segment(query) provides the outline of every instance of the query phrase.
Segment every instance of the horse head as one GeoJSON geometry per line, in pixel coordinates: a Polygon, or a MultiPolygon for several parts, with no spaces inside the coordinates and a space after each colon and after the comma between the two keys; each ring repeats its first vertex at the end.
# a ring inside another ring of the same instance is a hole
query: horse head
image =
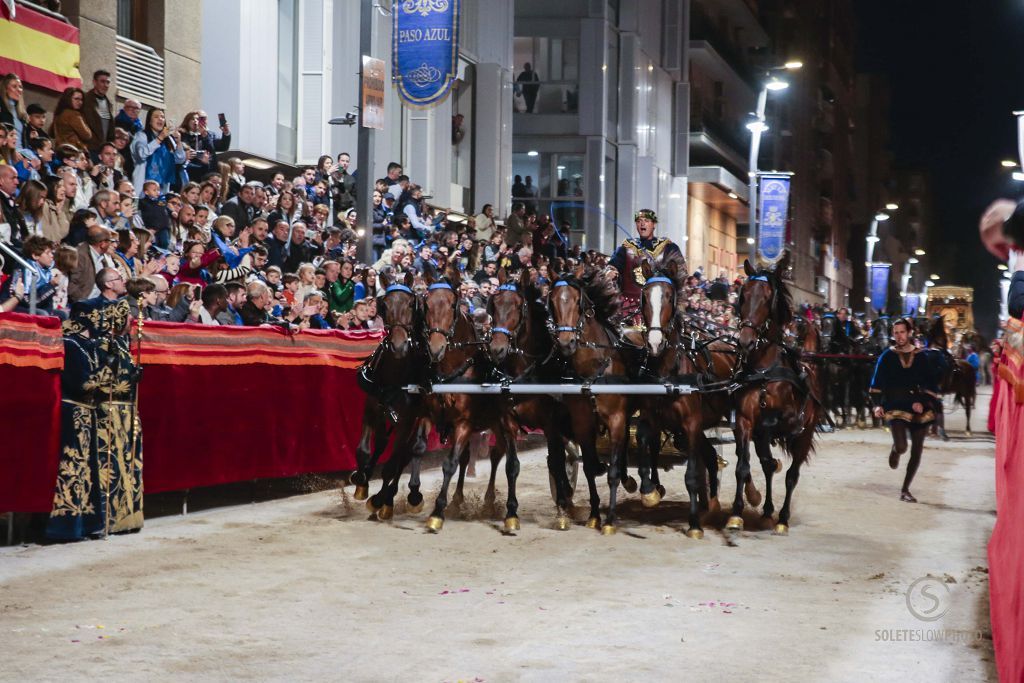
{"type": "Polygon", "coordinates": [[[643,260],[641,270],[646,282],[641,291],[641,311],[644,328],[644,337],[648,353],[653,357],[658,358],[667,346],[667,336],[671,331],[675,319],[677,296],[677,287],[680,265],[677,260],[671,260],[660,270],[656,271],[649,260],[643,260]]]}
{"type": "Polygon", "coordinates": [[[379,307],[387,333],[386,342],[396,358],[404,358],[413,342],[414,328],[417,322],[418,298],[413,291],[414,276],[412,272],[406,272],[403,282],[382,273],[381,278],[384,291],[379,307]]]}
{"type": "Polygon", "coordinates": [[[559,351],[565,357],[571,357],[577,350],[587,317],[593,315],[593,309],[587,307],[583,289],[580,281],[584,273],[585,265],[581,262],[571,274],[561,275],[551,287],[548,299],[548,307],[552,325],[552,333],[559,351]]]}
{"type": "Polygon", "coordinates": [[[488,348],[488,352],[494,362],[500,364],[505,360],[521,334],[529,324],[529,316],[527,291],[531,284],[529,269],[523,268],[518,278],[510,278],[504,268],[498,271],[499,287],[492,293],[488,302],[488,311],[492,319],[488,348]]]}
{"type": "Polygon", "coordinates": [[[738,314],[741,321],[738,343],[741,348],[749,352],[755,349],[763,341],[777,341],[781,334],[781,329],[793,319],[788,293],[781,275],[789,267],[789,252],[786,251],[773,270],[755,270],[748,260],[744,260],[744,268],[747,278],[740,291],[738,302],[738,314]]]}
{"type": "Polygon", "coordinates": [[[432,268],[425,269],[424,276],[427,288],[424,298],[424,332],[428,356],[433,363],[438,363],[443,360],[448,346],[454,336],[458,320],[459,288],[461,284],[461,275],[453,263],[448,269],[445,276],[438,278],[432,268]]]}

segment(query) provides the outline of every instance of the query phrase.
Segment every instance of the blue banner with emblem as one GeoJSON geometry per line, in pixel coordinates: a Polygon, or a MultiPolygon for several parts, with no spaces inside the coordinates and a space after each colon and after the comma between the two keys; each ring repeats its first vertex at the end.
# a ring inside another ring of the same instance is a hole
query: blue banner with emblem
{"type": "Polygon", "coordinates": [[[776,174],[764,173],[759,176],[760,187],[758,197],[759,214],[757,254],[760,259],[770,263],[778,261],[782,256],[785,246],[789,196],[791,179],[790,174],[776,174]]]}
{"type": "Polygon", "coordinates": [[[887,313],[887,306],[891,264],[875,262],[870,265],[871,278],[870,281],[870,293],[871,305],[874,310],[884,313],[887,313]]]}
{"type": "Polygon", "coordinates": [[[919,312],[918,309],[920,306],[920,294],[908,293],[904,299],[903,315],[917,316],[919,312]]]}
{"type": "Polygon", "coordinates": [[[437,105],[446,98],[458,73],[460,0],[396,0],[393,6],[393,79],[402,100],[415,107],[422,108],[437,105]]]}

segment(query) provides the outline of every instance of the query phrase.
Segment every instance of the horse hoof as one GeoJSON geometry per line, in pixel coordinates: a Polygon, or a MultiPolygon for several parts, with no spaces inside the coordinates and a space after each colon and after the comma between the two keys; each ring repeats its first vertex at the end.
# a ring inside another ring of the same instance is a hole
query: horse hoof
{"type": "Polygon", "coordinates": [[[366,509],[372,513],[376,513],[382,506],[382,505],[376,503],[373,497],[369,497],[366,502],[366,509]]]}
{"type": "Polygon", "coordinates": [[[427,519],[426,525],[427,529],[433,532],[439,532],[443,527],[444,523],[444,519],[436,516],[432,516],[427,519]]]}
{"type": "Polygon", "coordinates": [[[364,485],[356,485],[353,495],[354,499],[360,501],[368,499],[368,486],[364,485]]]}
{"type": "Polygon", "coordinates": [[[572,521],[570,517],[566,515],[560,515],[556,518],[555,525],[555,529],[563,531],[571,529],[572,521]]]}
{"type": "Polygon", "coordinates": [[[600,520],[596,517],[590,517],[586,523],[586,527],[589,529],[598,529],[600,525],[600,520]]]}
{"type": "Polygon", "coordinates": [[[518,517],[507,517],[504,521],[504,530],[507,532],[519,531],[521,527],[520,521],[518,517]]]}
{"type": "Polygon", "coordinates": [[[383,521],[387,521],[393,518],[394,511],[392,505],[384,505],[376,512],[378,520],[383,521]]]}
{"type": "Polygon", "coordinates": [[[967,429],[969,430],[965,430],[965,436],[967,437],[971,437],[972,435],[972,434],[971,430],[967,429]]]}
{"type": "Polygon", "coordinates": [[[423,511],[424,505],[423,500],[421,502],[415,505],[410,505],[407,509],[408,514],[418,514],[423,511]]]}
{"type": "Polygon", "coordinates": [[[606,524],[601,527],[601,531],[602,535],[606,536],[610,536],[616,534],[616,527],[611,524],[606,524]]]}
{"type": "Polygon", "coordinates": [[[659,493],[662,498],[664,498],[666,494],[666,489],[663,485],[659,484],[656,487],[657,492],[659,493]]]}
{"type": "Polygon", "coordinates": [[[622,480],[622,484],[627,493],[631,494],[637,492],[638,486],[635,478],[631,476],[627,476],[622,480]]]}
{"type": "Polygon", "coordinates": [[[695,540],[702,540],[704,537],[704,531],[699,528],[689,528],[685,533],[688,538],[695,540]]]}
{"type": "Polygon", "coordinates": [[[645,507],[650,508],[655,507],[662,501],[662,495],[656,488],[649,493],[641,495],[642,505],[645,507]]]}
{"type": "Polygon", "coordinates": [[[719,470],[724,470],[728,465],[728,460],[720,455],[717,455],[717,464],[719,470]]]}
{"type": "Polygon", "coordinates": [[[773,531],[774,535],[784,536],[788,536],[789,528],[787,524],[779,523],[775,525],[775,526],[773,531]]]}
{"type": "Polygon", "coordinates": [[[777,473],[781,472],[783,468],[783,464],[781,460],[779,459],[775,459],[775,473],[777,473]]]}
{"type": "Polygon", "coordinates": [[[744,526],[744,521],[742,517],[738,516],[731,516],[728,520],[726,525],[726,529],[733,531],[739,531],[743,530],[744,526]]]}
{"type": "Polygon", "coordinates": [[[710,512],[717,512],[721,510],[720,502],[717,496],[710,499],[708,507],[710,512]]]}

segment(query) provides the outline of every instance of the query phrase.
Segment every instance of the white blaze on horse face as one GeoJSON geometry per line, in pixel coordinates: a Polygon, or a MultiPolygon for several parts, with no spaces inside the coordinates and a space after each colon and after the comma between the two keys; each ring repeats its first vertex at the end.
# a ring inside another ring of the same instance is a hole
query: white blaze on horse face
{"type": "MultiPolygon", "coordinates": [[[[663,302],[663,288],[655,286],[650,288],[648,302],[649,300],[651,311],[651,321],[654,326],[661,327],[661,314],[663,302]]],[[[658,329],[656,330],[649,330],[648,337],[648,341],[649,349],[652,355],[659,355],[664,339],[663,331],[658,329]]]]}

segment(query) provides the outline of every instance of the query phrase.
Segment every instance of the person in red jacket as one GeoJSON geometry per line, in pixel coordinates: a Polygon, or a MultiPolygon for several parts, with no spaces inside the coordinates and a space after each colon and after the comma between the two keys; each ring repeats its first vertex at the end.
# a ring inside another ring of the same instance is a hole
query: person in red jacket
{"type": "Polygon", "coordinates": [[[205,252],[203,245],[196,241],[186,241],[183,247],[183,260],[177,276],[174,280],[174,284],[187,283],[205,286],[207,282],[203,275],[204,270],[221,256],[220,251],[215,248],[205,252]]]}

